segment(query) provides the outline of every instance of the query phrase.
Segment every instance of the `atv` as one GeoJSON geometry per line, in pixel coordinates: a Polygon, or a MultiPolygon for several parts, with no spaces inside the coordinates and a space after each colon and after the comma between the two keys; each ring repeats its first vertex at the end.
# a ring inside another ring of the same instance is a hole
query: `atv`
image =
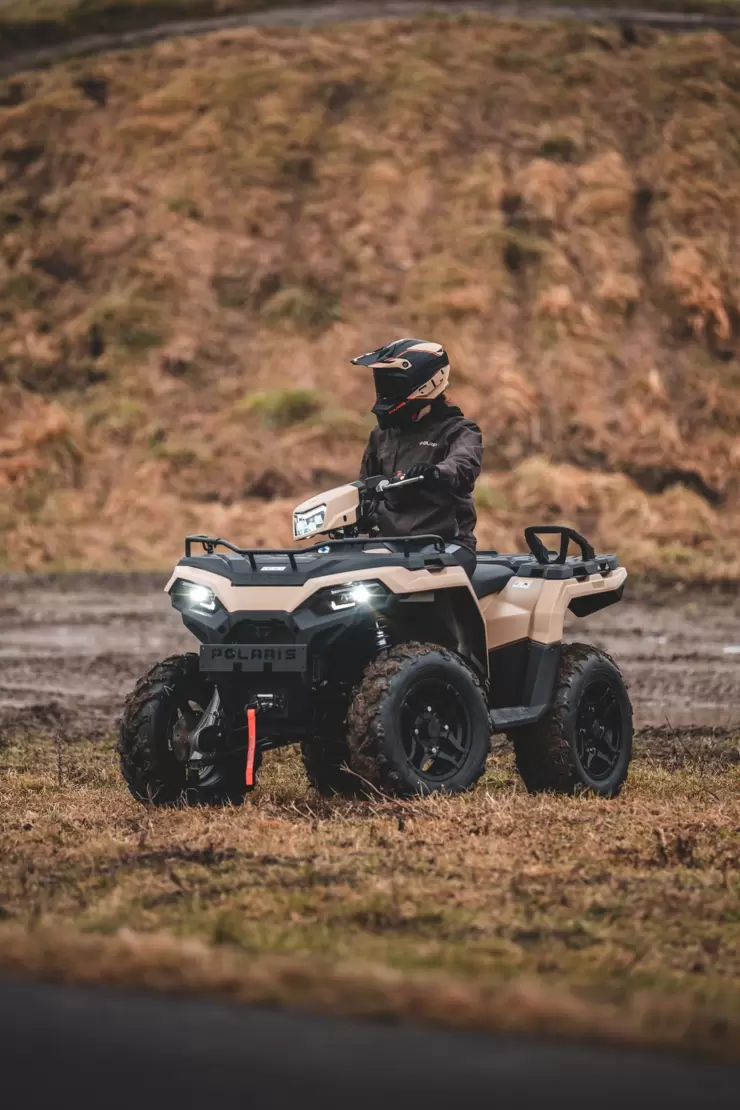
{"type": "Polygon", "coordinates": [[[609,655],[587,644],[562,644],[566,610],[581,618],[621,600],[627,574],[614,555],[598,555],[585,538],[567,526],[527,527],[525,555],[481,551],[471,581],[437,535],[386,538],[373,533],[373,512],[379,500],[418,480],[372,478],[330,490],[299,505],[293,515],[294,540],[317,542],[288,550],[242,549],[225,540],[202,535],[187,536],[184,553],[165,588],[185,625],[200,642],[200,652],[174,656],[154,666],[136,685],[124,704],[118,747],[123,775],[134,797],[146,804],[238,804],[254,786],[264,751],[298,742],[308,780],[321,795],[411,795],[442,791],[452,794],[470,789],[483,774],[492,733],[505,733],[513,743],[517,768],[528,790],[616,797],[626,779],[632,748],[632,708],[620,671],[609,655]],[[559,538],[555,551],[543,542],[543,535],[559,538]],[[571,542],[580,554],[568,555],[571,542]]]}

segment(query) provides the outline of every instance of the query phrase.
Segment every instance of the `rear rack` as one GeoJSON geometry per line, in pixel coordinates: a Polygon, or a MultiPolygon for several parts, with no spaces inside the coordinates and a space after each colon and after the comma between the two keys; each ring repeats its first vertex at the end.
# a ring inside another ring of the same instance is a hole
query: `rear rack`
{"type": "Polygon", "coordinates": [[[249,561],[252,570],[258,571],[256,556],[282,556],[288,559],[292,570],[298,571],[296,554],[333,552],[354,547],[362,548],[369,545],[388,545],[396,554],[401,553],[406,559],[424,547],[434,547],[437,552],[441,554],[445,552],[445,542],[439,535],[426,535],[406,537],[368,537],[346,538],[322,541],[308,547],[299,549],[297,553],[288,549],[242,549],[224,539],[202,535],[188,535],[185,540],[185,558],[191,557],[192,544],[201,544],[208,554],[213,554],[216,547],[224,547],[249,561]]]}

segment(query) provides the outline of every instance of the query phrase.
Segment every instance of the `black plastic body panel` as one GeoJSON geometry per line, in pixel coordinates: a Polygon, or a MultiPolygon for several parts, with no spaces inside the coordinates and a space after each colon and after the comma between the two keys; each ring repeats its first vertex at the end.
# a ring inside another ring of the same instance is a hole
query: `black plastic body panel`
{"type": "Polygon", "coordinates": [[[615,590],[596,592],[573,598],[569,604],[569,610],[576,616],[580,618],[588,616],[622,600],[625,583],[615,590]]]}
{"type": "Polygon", "coordinates": [[[550,707],[561,651],[561,643],[545,645],[526,639],[494,649],[489,654],[490,687],[489,698],[491,726],[494,731],[505,731],[511,728],[533,723],[540,719],[550,707]]]}

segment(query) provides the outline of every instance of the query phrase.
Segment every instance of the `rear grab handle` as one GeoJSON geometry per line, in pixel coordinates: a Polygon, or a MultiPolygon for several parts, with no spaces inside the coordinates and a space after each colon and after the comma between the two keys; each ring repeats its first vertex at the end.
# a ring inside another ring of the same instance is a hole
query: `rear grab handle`
{"type": "Polygon", "coordinates": [[[594,560],[596,556],[594,548],[582,535],[573,529],[562,526],[549,525],[551,526],[527,526],[524,533],[525,539],[530,551],[539,564],[546,565],[556,564],[565,565],[569,544],[571,540],[579,546],[583,562],[594,560]],[[560,535],[560,549],[558,554],[554,557],[539,537],[542,535],[560,535]]]}

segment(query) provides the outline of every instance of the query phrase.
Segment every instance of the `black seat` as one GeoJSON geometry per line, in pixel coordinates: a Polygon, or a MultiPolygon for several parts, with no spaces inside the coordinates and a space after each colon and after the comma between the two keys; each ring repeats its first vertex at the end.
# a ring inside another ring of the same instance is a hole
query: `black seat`
{"type": "Polygon", "coordinates": [[[514,571],[508,566],[490,563],[478,562],[471,581],[474,592],[479,599],[501,591],[514,575],[514,571]]]}

